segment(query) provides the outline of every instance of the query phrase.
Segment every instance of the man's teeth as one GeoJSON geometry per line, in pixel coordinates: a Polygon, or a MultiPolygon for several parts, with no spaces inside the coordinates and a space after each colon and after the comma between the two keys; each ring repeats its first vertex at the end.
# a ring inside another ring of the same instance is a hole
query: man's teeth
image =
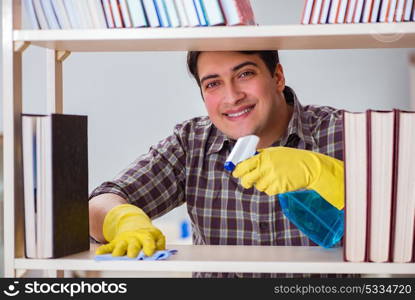
{"type": "Polygon", "coordinates": [[[232,114],[226,114],[230,117],[238,117],[246,113],[250,112],[253,108],[248,108],[240,112],[232,114]]]}

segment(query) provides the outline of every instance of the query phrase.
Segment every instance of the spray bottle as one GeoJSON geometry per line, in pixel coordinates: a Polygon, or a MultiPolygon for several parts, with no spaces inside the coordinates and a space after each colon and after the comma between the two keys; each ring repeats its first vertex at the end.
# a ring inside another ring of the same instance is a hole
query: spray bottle
{"type": "MultiPolygon", "coordinates": [[[[288,192],[278,195],[279,203],[284,215],[302,232],[311,240],[317,244],[325,248],[330,248],[337,244],[343,236],[344,230],[344,211],[336,208],[319,195],[315,190],[301,190],[288,192]]],[[[260,138],[254,135],[249,135],[238,139],[235,145],[227,159],[224,165],[225,169],[232,172],[238,163],[249,158],[256,154],[257,145],[260,138]]]]}

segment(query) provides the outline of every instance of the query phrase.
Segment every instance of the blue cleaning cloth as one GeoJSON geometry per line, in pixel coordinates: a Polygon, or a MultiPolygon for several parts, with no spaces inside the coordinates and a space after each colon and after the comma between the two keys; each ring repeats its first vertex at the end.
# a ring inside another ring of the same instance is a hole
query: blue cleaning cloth
{"type": "Polygon", "coordinates": [[[159,260],[164,260],[168,258],[172,255],[178,252],[174,249],[170,249],[172,250],[159,250],[155,252],[152,256],[146,256],[143,251],[140,252],[137,257],[133,258],[131,258],[125,255],[126,256],[114,256],[110,253],[111,254],[96,255],[95,258],[96,261],[120,260],[125,260],[129,261],[142,260],[152,261],[159,260]]]}

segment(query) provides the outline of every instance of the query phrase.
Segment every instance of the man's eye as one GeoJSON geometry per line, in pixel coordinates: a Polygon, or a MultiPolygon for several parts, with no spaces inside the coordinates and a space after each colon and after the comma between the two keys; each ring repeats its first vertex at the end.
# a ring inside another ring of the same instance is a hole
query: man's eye
{"type": "Polygon", "coordinates": [[[240,78],[244,78],[250,76],[254,74],[254,72],[250,71],[246,71],[240,74],[240,78]]]}
{"type": "Polygon", "coordinates": [[[213,82],[209,82],[211,83],[206,84],[205,88],[207,89],[212,88],[218,85],[219,85],[219,83],[215,81],[213,82]]]}

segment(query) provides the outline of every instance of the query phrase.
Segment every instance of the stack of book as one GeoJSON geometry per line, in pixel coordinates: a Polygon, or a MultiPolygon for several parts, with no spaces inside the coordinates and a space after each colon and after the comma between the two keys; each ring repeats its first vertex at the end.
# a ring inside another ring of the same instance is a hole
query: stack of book
{"type": "Polygon", "coordinates": [[[87,116],[57,114],[47,115],[33,115],[23,114],[22,119],[23,165],[25,228],[25,253],[28,258],[57,258],[89,249],[88,191],[88,156],[87,133],[87,116]]]}
{"type": "Polygon", "coordinates": [[[360,113],[344,112],[344,147],[345,179],[345,224],[344,253],[346,261],[397,262],[402,263],[414,261],[415,257],[414,242],[415,210],[415,113],[396,109],[392,111],[382,111],[370,110],[360,113]]]}
{"type": "Polygon", "coordinates": [[[23,0],[23,6],[32,29],[84,29],[162,27],[189,27],[226,25],[230,26],[239,25],[255,25],[254,14],[249,0],[23,0]]]}
{"type": "Polygon", "coordinates": [[[415,0],[305,0],[305,4],[301,20],[301,24],[331,24],[354,23],[368,23],[387,22],[385,23],[415,21],[415,0]]]}

